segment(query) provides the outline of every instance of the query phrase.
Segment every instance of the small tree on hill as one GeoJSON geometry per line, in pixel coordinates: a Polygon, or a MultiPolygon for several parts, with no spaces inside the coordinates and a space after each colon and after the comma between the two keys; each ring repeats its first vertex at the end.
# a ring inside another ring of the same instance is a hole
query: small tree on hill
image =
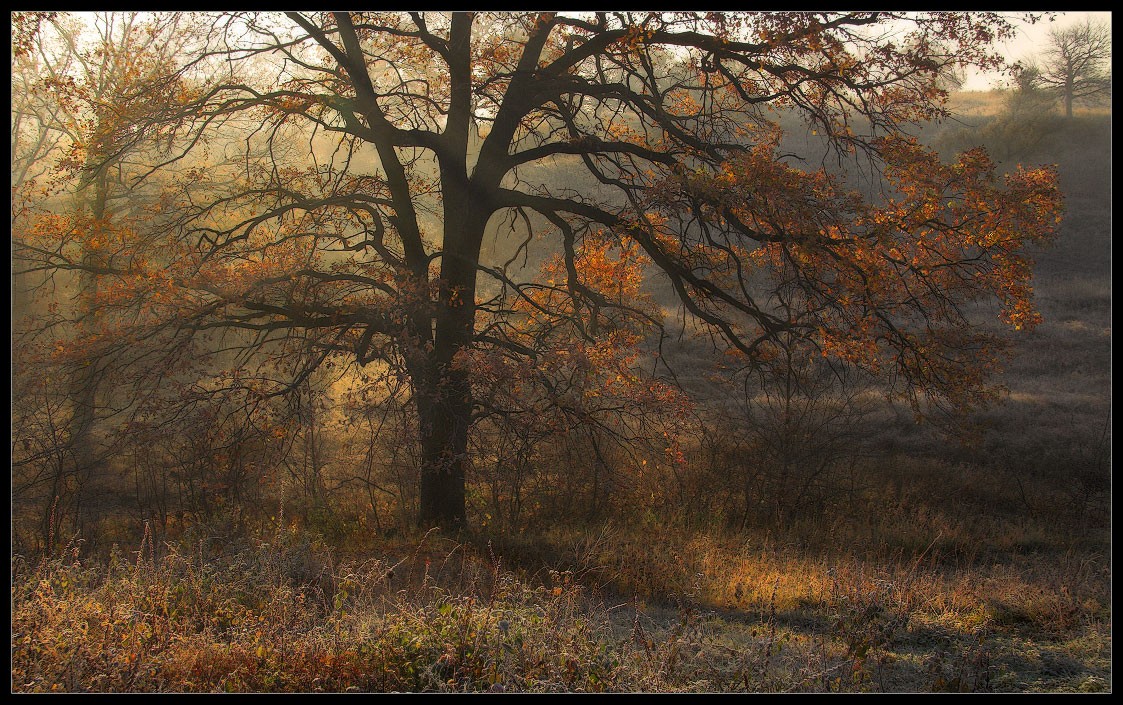
{"type": "Polygon", "coordinates": [[[1109,97],[1111,89],[1111,29],[1109,24],[1088,19],[1084,23],[1067,28],[1052,30],[1049,35],[1049,44],[1042,59],[1039,77],[1041,84],[1057,92],[1062,100],[1066,118],[1072,118],[1074,102],[1109,97]]]}

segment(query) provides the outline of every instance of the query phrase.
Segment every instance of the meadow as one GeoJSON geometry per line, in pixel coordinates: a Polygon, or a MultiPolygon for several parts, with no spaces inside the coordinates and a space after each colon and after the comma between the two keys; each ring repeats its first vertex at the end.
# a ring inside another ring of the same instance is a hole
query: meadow
{"type": "MultiPolygon", "coordinates": [[[[319,429],[322,459],[280,472],[275,483],[248,484],[236,503],[216,479],[204,503],[186,511],[160,506],[177,478],[158,474],[140,456],[120,459],[119,474],[96,489],[97,517],[72,535],[50,524],[46,541],[35,543],[36,515],[13,505],[12,608],[12,691],[130,692],[1111,692],[1111,115],[1100,110],[1018,124],[1002,112],[1003,93],[960,95],[959,121],[930,128],[924,139],[949,151],[982,142],[1003,165],[1057,163],[1067,208],[1056,243],[1039,254],[1034,287],[1045,322],[1016,338],[1013,357],[1000,378],[1008,397],[967,420],[972,442],[960,442],[916,422],[906,410],[880,406],[849,417],[845,448],[817,461],[816,470],[753,462],[761,447],[738,439],[767,437],[767,426],[738,427],[729,417],[682,447],[684,462],[659,464],[658,456],[619,449],[569,487],[563,450],[534,457],[551,468],[521,466],[495,449],[471,489],[471,529],[454,535],[413,530],[410,461],[389,441],[375,453],[357,430],[329,425],[319,429]],[[714,478],[727,478],[727,492],[714,492],[714,478]],[[628,474],[638,459],[651,472],[628,474]]],[[[700,372],[686,382],[716,404],[728,391],[700,372]]],[[[693,362],[707,355],[705,344],[685,339],[670,351],[693,362]]]]}

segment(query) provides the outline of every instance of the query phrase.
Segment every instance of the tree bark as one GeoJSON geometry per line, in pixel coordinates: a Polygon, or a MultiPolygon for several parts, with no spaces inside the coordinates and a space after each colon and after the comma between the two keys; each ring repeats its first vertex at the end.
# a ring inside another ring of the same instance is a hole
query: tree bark
{"type": "MultiPolygon", "coordinates": [[[[98,384],[98,359],[96,355],[91,355],[71,371],[68,392],[72,405],[72,415],[70,425],[69,448],[72,454],[73,472],[81,486],[94,464],[96,457],[93,445],[92,430],[96,415],[96,399],[98,384]]],[[[90,271],[80,271],[78,278],[78,335],[83,336],[95,330],[97,313],[95,303],[98,287],[98,277],[90,271]]],[[[103,229],[107,214],[109,184],[107,170],[103,168],[96,173],[93,183],[86,187],[94,189],[89,204],[93,228],[103,229]]],[[[83,265],[92,271],[101,265],[101,258],[96,252],[86,251],[82,258],[83,265]]]]}
{"type": "Polygon", "coordinates": [[[466,373],[447,369],[442,373],[438,373],[431,389],[418,389],[416,401],[419,415],[422,458],[420,472],[420,507],[418,521],[420,528],[438,527],[457,530],[466,526],[466,503],[465,498],[468,431],[471,407],[470,388],[466,373]]]}
{"type": "Polygon", "coordinates": [[[420,504],[418,521],[421,528],[438,527],[457,530],[466,526],[466,477],[468,464],[468,438],[473,402],[469,372],[461,366],[456,356],[471,345],[474,336],[476,275],[484,228],[489,213],[485,205],[474,203],[462,179],[459,185],[451,174],[446,174],[444,192],[446,221],[438,306],[435,317],[432,349],[420,374],[415,373],[414,385],[421,432],[420,504]]]}
{"type": "Polygon", "coordinates": [[[423,528],[438,527],[456,530],[466,525],[466,473],[468,462],[468,433],[471,422],[472,398],[468,371],[457,366],[456,355],[470,344],[474,323],[474,306],[464,302],[473,299],[474,285],[466,294],[457,286],[448,286],[447,279],[442,281],[441,299],[432,349],[421,368],[413,372],[415,399],[420,425],[421,457],[418,523],[423,528]]]}

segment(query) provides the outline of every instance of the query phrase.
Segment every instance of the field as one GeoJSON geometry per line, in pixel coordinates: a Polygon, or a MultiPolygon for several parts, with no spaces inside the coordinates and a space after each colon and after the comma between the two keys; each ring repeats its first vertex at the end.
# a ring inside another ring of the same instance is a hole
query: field
{"type": "MultiPolygon", "coordinates": [[[[209,512],[166,512],[124,502],[112,482],[101,488],[102,510],[83,533],[49,538],[44,556],[31,538],[14,538],[12,565],[12,691],[215,692],[482,692],[1111,692],[1111,115],[1090,111],[1030,129],[1000,125],[1000,93],[963,97],[961,122],[931,128],[925,139],[948,150],[983,141],[1003,165],[1058,163],[1067,209],[1055,246],[1040,252],[1034,286],[1045,323],[1016,337],[1015,353],[1001,377],[1008,398],[969,419],[975,442],[959,444],[897,410],[879,407],[855,421],[863,452],[830,461],[804,501],[793,501],[795,484],[767,469],[748,477],[754,488],[779,488],[759,506],[728,504],[662,474],[620,486],[594,475],[590,516],[576,515],[555,495],[552,506],[511,510],[510,486],[499,476],[473,488],[471,529],[461,534],[419,533],[404,520],[414,501],[404,479],[397,494],[381,490],[408,459],[336,447],[313,484],[300,485],[301,475],[256,491],[256,513],[216,503],[209,512]],[[367,462],[366,485],[338,469],[367,462]]],[[[709,478],[745,468],[736,426],[683,449],[690,472],[709,478]]],[[[141,487],[143,466],[121,460],[122,484],[141,487]]],[[[668,345],[686,360],[707,354],[695,340],[668,345]]],[[[700,373],[686,382],[717,397],[722,388],[700,373]]]]}

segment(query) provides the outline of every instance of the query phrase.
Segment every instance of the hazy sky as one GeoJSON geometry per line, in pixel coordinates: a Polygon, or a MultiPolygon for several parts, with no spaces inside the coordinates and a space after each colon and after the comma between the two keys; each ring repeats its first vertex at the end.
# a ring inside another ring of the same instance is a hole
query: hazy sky
{"type": "MultiPolygon", "coordinates": [[[[1014,23],[1021,28],[1020,36],[1016,40],[999,45],[1011,60],[1027,59],[1043,53],[1048,43],[1048,34],[1051,29],[1062,28],[1075,24],[1083,23],[1089,17],[1093,22],[1102,21],[1110,24],[1112,12],[1070,12],[1056,14],[1052,22],[1045,18],[1030,26],[1018,20],[1014,23]]],[[[969,77],[964,90],[988,90],[999,77],[994,74],[981,74],[969,77]]]]}

